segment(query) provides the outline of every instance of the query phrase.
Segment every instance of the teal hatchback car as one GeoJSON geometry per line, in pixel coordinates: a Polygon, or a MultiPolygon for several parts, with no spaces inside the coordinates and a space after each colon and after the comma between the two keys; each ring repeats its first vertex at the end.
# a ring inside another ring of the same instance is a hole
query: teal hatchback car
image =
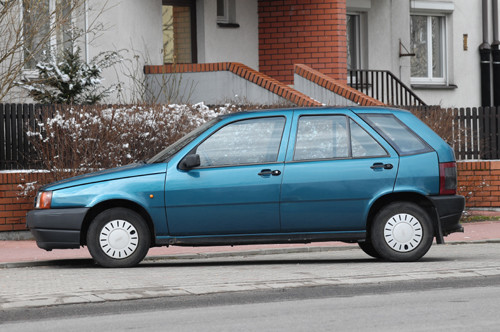
{"type": "Polygon", "coordinates": [[[27,214],[27,224],[37,241],[39,247],[48,250],[87,246],[95,261],[103,267],[128,267],[139,264],[152,246],[198,246],[276,243],[306,243],[318,241],[341,241],[359,244],[360,248],[370,256],[390,261],[416,261],[426,254],[435,237],[438,243],[444,243],[443,236],[463,230],[459,222],[464,206],[464,197],[456,195],[456,165],[453,151],[447,143],[409,112],[386,108],[318,108],[257,111],[220,116],[193,131],[148,161],[68,179],[45,186],[37,195],[35,209],[27,214]]]}

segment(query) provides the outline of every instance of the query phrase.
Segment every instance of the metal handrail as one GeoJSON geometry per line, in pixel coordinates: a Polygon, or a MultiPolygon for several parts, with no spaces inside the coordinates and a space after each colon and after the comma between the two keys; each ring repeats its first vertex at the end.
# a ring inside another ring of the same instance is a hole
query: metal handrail
{"type": "Polygon", "coordinates": [[[428,106],[415,93],[391,72],[387,70],[365,70],[358,69],[354,70],[348,70],[348,84],[353,88],[361,92],[386,104],[396,106],[428,106]]]}

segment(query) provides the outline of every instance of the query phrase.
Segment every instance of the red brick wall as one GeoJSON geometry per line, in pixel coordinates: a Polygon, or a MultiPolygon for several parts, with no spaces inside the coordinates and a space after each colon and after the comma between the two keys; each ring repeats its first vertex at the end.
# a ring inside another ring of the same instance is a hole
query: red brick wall
{"type": "Polygon", "coordinates": [[[500,208],[500,161],[486,161],[476,162],[461,162],[457,163],[457,170],[459,175],[458,180],[457,187],[460,194],[466,197],[466,204],[468,207],[485,208],[500,208]]]}
{"type": "MultiPolygon", "coordinates": [[[[480,208],[500,208],[500,161],[487,161],[479,162],[457,162],[458,176],[458,192],[466,197],[466,206],[469,208],[473,207],[480,208]]],[[[38,181],[44,182],[45,173],[0,173],[0,231],[6,231],[25,230],[25,216],[27,211],[33,208],[33,198],[20,196],[20,189],[17,185],[38,181]]]]}
{"type": "Polygon", "coordinates": [[[0,231],[8,231],[25,230],[25,217],[27,211],[33,208],[33,197],[22,196],[20,185],[37,181],[42,182],[46,174],[44,173],[12,173],[0,173],[0,231]]]}
{"type": "Polygon", "coordinates": [[[293,84],[293,65],[298,63],[305,64],[335,79],[345,82],[347,78],[346,8],[346,0],[259,0],[258,4],[259,20],[259,70],[264,73],[278,80],[288,84],[293,84]]]}

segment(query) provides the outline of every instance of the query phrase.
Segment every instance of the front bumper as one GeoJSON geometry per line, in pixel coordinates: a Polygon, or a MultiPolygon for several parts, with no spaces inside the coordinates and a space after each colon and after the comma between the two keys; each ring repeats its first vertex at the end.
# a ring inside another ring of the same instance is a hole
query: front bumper
{"type": "Polygon", "coordinates": [[[80,234],[84,218],[89,208],[73,208],[71,209],[57,209],[35,210],[29,211],[26,218],[26,224],[35,238],[37,243],[38,247],[47,250],[57,249],[80,248],[80,234]]]}
{"type": "Polygon", "coordinates": [[[445,195],[441,196],[429,196],[435,208],[438,220],[438,227],[440,231],[441,236],[446,236],[452,233],[457,232],[463,232],[463,228],[460,223],[460,219],[463,211],[465,207],[465,197],[458,195],[445,195]]]}

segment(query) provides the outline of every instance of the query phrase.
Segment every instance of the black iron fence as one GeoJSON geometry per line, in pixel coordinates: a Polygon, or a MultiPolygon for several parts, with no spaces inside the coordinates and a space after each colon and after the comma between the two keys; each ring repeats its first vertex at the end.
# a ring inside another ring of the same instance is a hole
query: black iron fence
{"type": "Polygon", "coordinates": [[[348,84],[355,89],[388,105],[401,106],[427,106],[424,102],[408,87],[391,72],[386,70],[348,70],[348,84]]]}
{"type": "Polygon", "coordinates": [[[31,128],[35,128],[37,119],[41,119],[42,113],[42,105],[26,104],[0,104],[0,170],[19,169],[35,169],[40,167],[40,163],[36,161],[36,154],[29,140],[27,133],[31,128]]]}
{"type": "Polygon", "coordinates": [[[449,110],[453,113],[456,123],[454,127],[456,131],[455,146],[455,151],[458,159],[481,159],[485,160],[500,159],[500,107],[481,107],[477,108],[464,108],[449,110]]]}
{"type": "MultiPolygon", "coordinates": [[[[463,108],[445,109],[426,106],[422,107],[412,107],[412,111],[429,117],[427,123],[433,122],[431,127],[447,140],[453,146],[457,160],[468,160],[481,159],[485,160],[500,159],[500,108],[463,108]],[[432,118],[433,113],[441,115],[446,114],[446,117],[440,116],[432,118]]],[[[42,167],[30,142],[27,132],[36,128],[36,123],[44,118],[52,115],[54,107],[29,104],[0,104],[0,170],[29,169],[38,169],[42,167]]]]}
{"type": "Polygon", "coordinates": [[[426,122],[447,141],[454,149],[457,160],[485,160],[500,159],[500,107],[495,107],[451,108],[445,109],[438,107],[424,106],[426,107],[414,107],[408,108],[418,115],[423,114],[428,117],[426,122]],[[447,115],[439,117],[431,114],[436,112],[447,115]],[[440,118],[442,122],[445,118],[447,123],[439,123],[440,118]]]}

